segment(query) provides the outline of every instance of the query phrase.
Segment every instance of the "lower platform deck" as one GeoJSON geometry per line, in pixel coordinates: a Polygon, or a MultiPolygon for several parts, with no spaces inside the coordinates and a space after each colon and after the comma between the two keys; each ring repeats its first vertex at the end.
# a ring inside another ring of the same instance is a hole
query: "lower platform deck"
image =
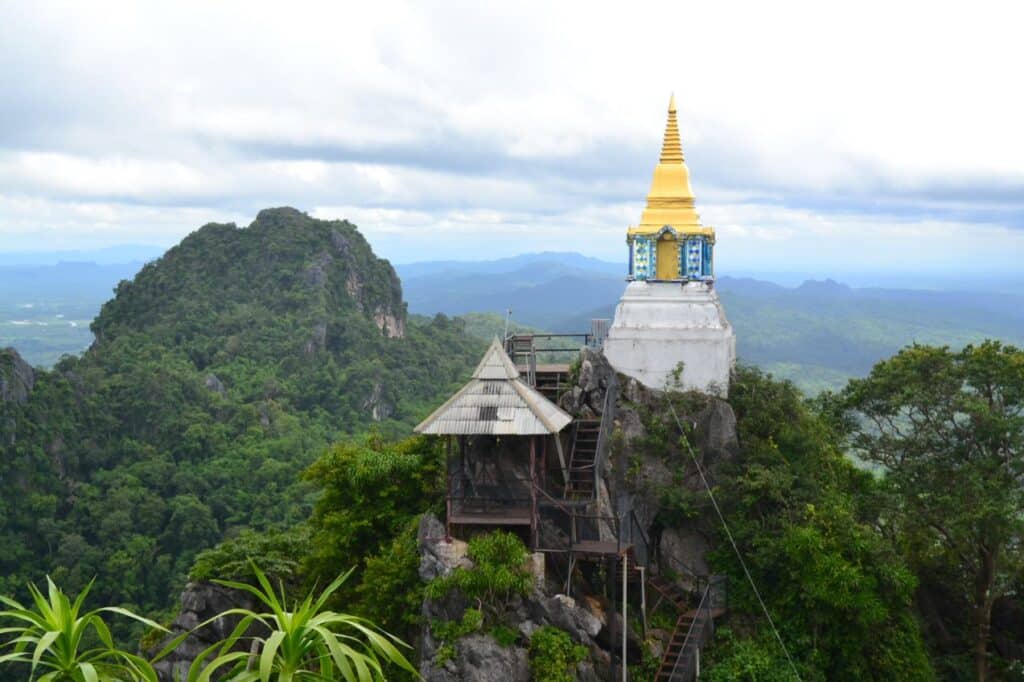
{"type": "Polygon", "coordinates": [[[461,525],[531,525],[531,515],[529,507],[510,507],[497,511],[493,510],[487,511],[453,510],[449,518],[450,524],[461,525]]]}

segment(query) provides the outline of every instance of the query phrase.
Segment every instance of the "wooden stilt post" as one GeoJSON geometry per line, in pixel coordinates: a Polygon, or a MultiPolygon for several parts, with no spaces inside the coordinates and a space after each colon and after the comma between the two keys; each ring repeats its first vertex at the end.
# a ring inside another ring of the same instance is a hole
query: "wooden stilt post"
{"type": "Polygon", "coordinates": [[[546,490],[546,453],[548,437],[543,437],[541,443],[540,479],[542,488],[546,490]]]}
{"type": "Polygon", "coordinates": [[[446,447],[445,467],[446,473],[446,488],[447,492],[446,499],[446,541],[451,542],[452,492],[452,465],[451,461],[453,436],[449,436],[447,440],[446,447]]]}

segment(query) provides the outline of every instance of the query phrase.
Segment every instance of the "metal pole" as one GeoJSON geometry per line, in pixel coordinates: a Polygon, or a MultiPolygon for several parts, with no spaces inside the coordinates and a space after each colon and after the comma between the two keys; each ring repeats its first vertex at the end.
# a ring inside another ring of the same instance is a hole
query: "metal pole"
{"type": "Polygon", "coordinates": [[[622,596],[622,604],[623,602],[622,614],[622,682],[628,682],[627,649],[627,631],[628,627],[627,620],[627,612],[628,606],[627,601],[628,569],[628,554],[623,552],[622,596]]]}
{"type": "Polygon", "coordinates": [[[641,609],[643,633],[643,636],[646,640],[648,627],[647,618],[646,587],[646,582],[645,575],[646,567],[639,567],[641,595],[641,609]]]}
{"type": "Polygon", "coordinates": [[[614,572],[616,561],[613,559],[605,559],[605,565],[607,570],[612,593],[611,598],[611,606],[612,612],[609,617],[610,628],[609,639],[610,654],[612,669],[612,680],[614,681],[616,677],[616,664],[614,651],[616,635],[615,627],[617,624],[617,616],[616,612],[618,599],[617,590],[617,583],[614,579],[614,572]]]}

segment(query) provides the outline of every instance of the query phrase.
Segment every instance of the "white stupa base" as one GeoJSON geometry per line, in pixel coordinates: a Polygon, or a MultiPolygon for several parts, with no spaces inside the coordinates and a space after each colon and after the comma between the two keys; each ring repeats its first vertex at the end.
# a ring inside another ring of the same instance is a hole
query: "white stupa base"
{"type": "Polygon", "coordinates": [[[614,320],[604,344],[604,354],[616,371],[635,378],[649,388],[663,390],[670,386],[675,369],[683,362],[680,389],[695,390],[725,397],[728,391],[730,373],[735,363],[735,335],[714,289],[705,283],[641,282],[629,282],[617,307],[614,320]]]}

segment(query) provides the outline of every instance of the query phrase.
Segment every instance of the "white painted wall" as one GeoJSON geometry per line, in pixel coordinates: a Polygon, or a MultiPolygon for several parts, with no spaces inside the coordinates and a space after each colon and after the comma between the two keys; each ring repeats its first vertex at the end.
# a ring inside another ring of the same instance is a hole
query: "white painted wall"
{"type": "Polygon", "coordinates": [[[648,387],[663,390],[680,362],[684,364],[681,388],[726,396],[728,389],[730,372],[735,362],[735,335],[714,289],[705,283],[630,282],[617,307],[614,321],[604,345],[604,353],[616,371],[635,378],[648,387]]]}

